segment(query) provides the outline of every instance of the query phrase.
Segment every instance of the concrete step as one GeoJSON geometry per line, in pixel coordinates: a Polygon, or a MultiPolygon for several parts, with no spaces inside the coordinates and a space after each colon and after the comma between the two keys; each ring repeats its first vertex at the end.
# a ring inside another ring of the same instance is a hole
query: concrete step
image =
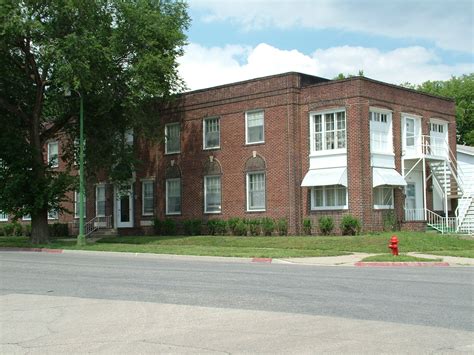
{"type": "Polygon", "coordinates": [[[95,231],[90,235],[95,236],[115,236],[118,234],[117,229],[113,228],[108,229],[102,228],[95,231]]]}

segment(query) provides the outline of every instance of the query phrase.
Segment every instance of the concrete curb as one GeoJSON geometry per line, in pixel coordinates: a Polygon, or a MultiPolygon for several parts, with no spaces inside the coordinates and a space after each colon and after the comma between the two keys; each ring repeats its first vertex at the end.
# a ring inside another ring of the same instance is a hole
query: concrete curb
{"type": "Polygon", "coordinates": [[[0,251],[9,251],[13,252],[17,251],[24,252],[39,252],[55,254],[59,254],[63,253],[64,250],[60,249],[39,248],[17,248],[15,247],[11,248],[7,248],[3,247],[5,248],[0,248],[0,251]]]}
{"type": "Polygon", "coordinates": [[[360,267],[448,267],[451,265],[446,262],[356,262],[353,266],[360,267]]]}

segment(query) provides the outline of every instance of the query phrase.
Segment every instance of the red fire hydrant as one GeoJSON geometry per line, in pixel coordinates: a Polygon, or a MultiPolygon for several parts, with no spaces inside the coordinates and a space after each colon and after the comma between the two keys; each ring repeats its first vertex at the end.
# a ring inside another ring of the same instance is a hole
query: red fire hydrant
{"type": "Polygon", "coordinates": [[[388,246],[392,251],[392,255],[397,256],[399,255],[398,248],[398,239],[394,234],[391,238],[390,242],[388,246]]]}

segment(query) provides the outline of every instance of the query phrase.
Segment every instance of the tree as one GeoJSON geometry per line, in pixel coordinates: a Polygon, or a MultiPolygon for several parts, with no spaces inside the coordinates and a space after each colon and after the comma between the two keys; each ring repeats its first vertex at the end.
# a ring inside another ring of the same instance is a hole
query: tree
{"type": "Polygon", "coordinates": [[[73,189],[76,183],[73,171],[75,143],[79,133],[78,122],[79,104],[77,95],[73,98],[64,97],[64,88],[69,87],[83,97],[85,105],[86,171],[88,176],[99,170],[104,171],[119,180],[129,178],[135,162],[123,134],[130,129],[141,132],[160,126],[157,115],[148,111],[155,99],[165,100],[185,87],[177,74],[177,58],[182,54],[186,38],[184,33],[189,23],[186,4],[180,1],[162,0],[137,0],[131,1],[109,0],[2,0],[0,11],[0,210],[13,215],[17,218],[29,214],[32,220],[32,240],[35,244],[48,242],[47,216],[48,210],[59,209],[67,191],[73,189]],[[66,153],[60,157],[67,162],[69,168],[64,171],[57,171],[45,160],[44,145],[53,139],[69,143],[64,145],[66,153]]]}
{"type": "Polygon", "coordinates": [[[333,78],[333,80],[341,80],[350,78],[358,76],[360,77],[364,77],[364,71],[360,69],[359,70],[357,75],[351,74],[346,74],[342,73],[342,72],[338,74],[338,75],[333,78]]]}
{"type": "Polygon", "coordinates": [[[407,83],[402,84],[402,86],[428,93],[442,96],[452,98],[456,101],[457,140],[457,143],[474,146],[474,73],[463,75],[458,77],[454,76],[450,79],[445,81],[426,81],[419,85],[407,83]]]}

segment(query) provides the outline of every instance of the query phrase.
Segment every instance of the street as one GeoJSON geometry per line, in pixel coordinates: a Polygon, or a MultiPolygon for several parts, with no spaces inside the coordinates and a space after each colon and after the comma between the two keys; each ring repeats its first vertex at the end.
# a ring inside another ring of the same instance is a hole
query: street
{"type": "Polygon", "coordinates": [[[473,268],[366,268],[310,266],[216,261],[211,258],[195,258],[125,254],[83,253],[50,254],[44,253],[0,252],[1,272],[0,305],[0,353],[60,353],[64,352],[125,353],[141,352],[206,353],[278,352],[283,353],[335,352],[368,353],[472,352],[474,335],[473,308],[473,268]]]}

